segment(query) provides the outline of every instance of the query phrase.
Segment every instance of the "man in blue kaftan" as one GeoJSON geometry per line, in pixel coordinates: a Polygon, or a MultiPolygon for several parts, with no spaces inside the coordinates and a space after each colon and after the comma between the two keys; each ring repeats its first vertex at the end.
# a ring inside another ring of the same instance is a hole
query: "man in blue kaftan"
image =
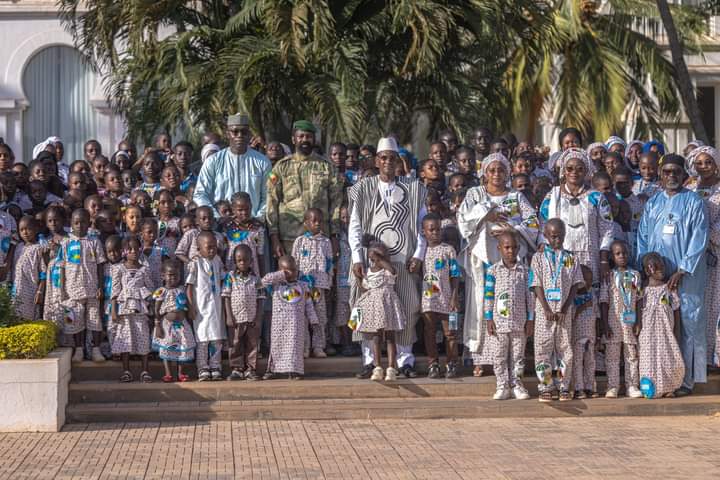
{"type": "Polygon", "coordinates": [[[686,176],[683,158],[677,155],[667,155],[662,159],[661,172],[663,190],[655,195],[646,203],[640,223],[637,237],[638,266],[646,253],[657,252],[665,260],[666,274],[670,276],[668,283],[670,288],[677,288],[681,303],[681,334],[680,345],[685,365],[685,375],[682,386],[675,394],[679,396],[690,394],[696,382],[706,383],[706,320],[704,308],[704,290],[706,286],[706,261],[705,254],[708,237],[708,220],[703,201],[697,194],[683,187],[686,176]]]}

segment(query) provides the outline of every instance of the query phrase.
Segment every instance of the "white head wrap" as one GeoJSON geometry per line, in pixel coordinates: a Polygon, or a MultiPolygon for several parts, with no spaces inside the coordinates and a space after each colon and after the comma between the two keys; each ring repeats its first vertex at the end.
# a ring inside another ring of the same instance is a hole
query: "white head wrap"
{"type": "Polygon", "coordinates": [[[607,152],[608,149],[604,143],[600,142],[596,142],[591,144],[586,148],[586,151],[589,157],[591,155],[593,150],[597,148],[601,148],[607,152]]]}
{"type": "Polygon", "coordinates": [[[714,161],[720,173],[720,152],[716,149],[710,146],[699,146],[693,150],[689,153],[686,162],[686,168],[691,176],[698,176],[697,172],[695,169],[694,164],[698,156],[702,154],[706,154],[710,156],[714,161]]]}
{"type": "Polygon", "coordinates": [[[205,145],[204,145],[201,151],[201,158],[203,162],[208,158],[213,155],[220,150],[219,146],[213,143],[209,143],[205,145]]]}
{"type": "Polygon", "coordinates": [[[380,139],[378,143],[376,151],[378,152],[385,151],[391,151],[396,153],[400,152],[398,147],[397,142],[394,137],[386,137],[380,139]]]}
{"type": "Polygon", "coordinates": [[[481,176],[485,176],[486,171],[490,164],[497,162],[501,163],[504,167],[507,173],[510,174],[511,170],[510,164],[506,157],[501,153],[497,152],[489,155],[483,159],[482,164],[481,172],[481,176]]]}
{"type": "Polygon", "coordinates": [[[54,145],[61,142],[60,138],[56,136],[51,136],[44,141],[36,145],[33,149],[33,159],[36,159],[39,154],[46,149],[46,147],[50,145],[54,145]]]}
{"type": "Polygon", "coordinates": [[[558,161],[560,166],[560,176],[561,178],[565,176],[565,167],[568,161],[574,159],[579,159],[585,164],[586,170],[586,178],[592,177],[596,170],[594,163],[591,161],[589,156],[586,151],[580,148],[570,148],[564,151],[563,151],[558,161]]]}
{"type": "Polygon", "coordinates": [[[616,144],[619,144],[623,146],[624,150],[626,146],[626,143],[621,137],[617,136],[612,136],[607,139],[606,144],[607,149],[610,150],[611,147],[616,144]]]}

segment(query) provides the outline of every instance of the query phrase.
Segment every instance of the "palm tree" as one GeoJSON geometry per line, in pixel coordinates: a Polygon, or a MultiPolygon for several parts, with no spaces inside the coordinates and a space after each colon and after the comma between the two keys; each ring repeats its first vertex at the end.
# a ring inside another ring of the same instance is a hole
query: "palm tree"
{"type": "MultiPolygon", "coordinates": [[[[528,140],[534,139],[534,129],[544,109],[554,105],[553,115],[556,124],[575,126],[597,138],[604,138],[630,124],[635,124],[634,136],[662,136],[661,121],[676,118],[679,107],[675,69],[651,34],[646,35],[643,30],[655,31],[659,22],[653,3],[648,0],[608,0],[602,13],[599,9],[599,2],[587,0],[559,0],[553,12],[554,34],[551,38],[533,38],[529,44],[523,44],[515,53],[507,78],[514,101],[512,107],[516,120],[524,117],[528,127],[528,140]],[[534,45],[534,51],[528,51],[529,45],[534,45]]],[[[692,34],[702,29],[702,15],[691,9],[677,9],[683,20],[684,30],[692,34]]]]}

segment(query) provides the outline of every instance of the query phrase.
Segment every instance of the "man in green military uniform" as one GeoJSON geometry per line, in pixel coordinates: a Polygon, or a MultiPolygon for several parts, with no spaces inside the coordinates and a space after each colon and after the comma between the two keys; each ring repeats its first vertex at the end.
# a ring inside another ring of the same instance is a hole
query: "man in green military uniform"
{"type": "Polygon", "coordinates": [[[266,220],[272,246],[272,253],[277,257],[291,253],[294,240],[305,232],[303,221],[305,211],[312,207],[320,209],[324,215],[323,231],[332,241],[333,253],[337,255],[340,223],[340,210],[343,198],[343,184],[339,179],[336,167],[329,161],[312,153],[315,142],[316,127],[309,121],[301,120],[293,124],[293,143],[295,147],[295,153],[280,160],[275,164],[268,178],[266,220]]]}

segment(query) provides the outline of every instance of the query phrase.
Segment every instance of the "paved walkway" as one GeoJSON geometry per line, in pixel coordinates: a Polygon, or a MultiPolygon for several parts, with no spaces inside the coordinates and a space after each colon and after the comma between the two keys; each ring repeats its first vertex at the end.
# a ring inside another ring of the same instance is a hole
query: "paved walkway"
{"type": "Polygon", "coordinates": [[[720,471],[720,417],[699,417],[634,417],[612,418],[435,420],[411,421],[274,421],[177,424],[71,425],[60,434],[0,434],[0,479],[7,479],[228,479],[232,478],[283,479],[474,479],[526,479],[643,478],[684,479],[717,478],[720,471]]]}

